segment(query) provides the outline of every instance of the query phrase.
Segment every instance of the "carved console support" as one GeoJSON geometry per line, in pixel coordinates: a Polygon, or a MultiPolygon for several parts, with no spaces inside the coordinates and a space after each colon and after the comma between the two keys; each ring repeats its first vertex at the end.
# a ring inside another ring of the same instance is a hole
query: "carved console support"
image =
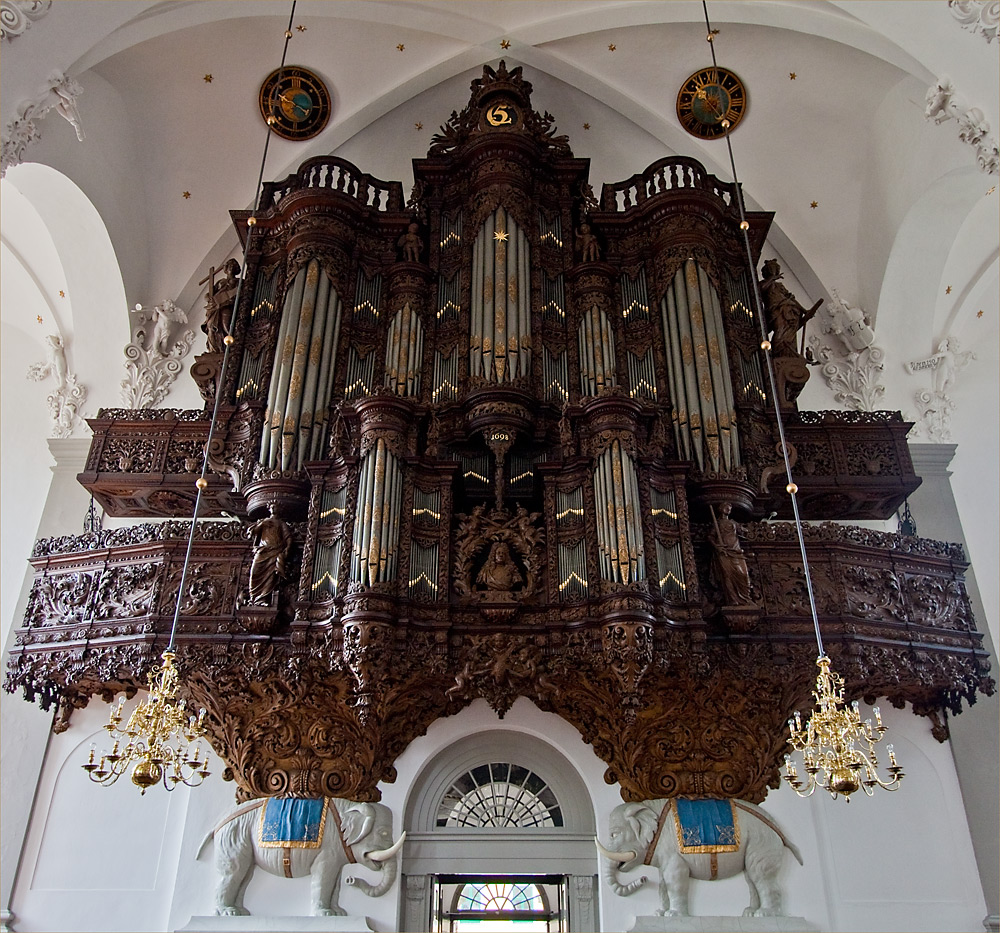
{"type": "Polygon", "coordinates": [[[81,411],[88,394],[86,387],[78,383],[77,375],[69,371],[62,337],[58,335],[49,335],[46,339],[49,346],[49,360],[42,363],[36,363],[29,366],[26,377],[30,381],[39,382],[51,376],[55,381],[55,388],[46,397],[52,423],[51,428],[52,436],[58,438],[68,438],[78,426],[82,424],[81,411]]]}

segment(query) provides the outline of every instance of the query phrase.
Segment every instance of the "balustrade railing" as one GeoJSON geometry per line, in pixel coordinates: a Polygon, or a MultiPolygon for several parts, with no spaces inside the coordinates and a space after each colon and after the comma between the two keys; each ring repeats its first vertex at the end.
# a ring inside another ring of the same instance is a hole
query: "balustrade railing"
{"type": "Polygon", "coordinates": [[[689,157],[667,157],[649,166],[644,172],[636,174],[621,182],[603,184],[600,209],[607,212],[623,212],[641,204],[654,196],[673,190],[694,189],[704,191],[722,200],[727,207],[734,203],[735,184],[720,181],[716,176],[709,174],[699,162],[689,157]]]}
{"type": "Polygon", "coordinates": [[[259,203],[259,210],[265,210],[275,205],[292,192],[311,188],[327,190],[343,194],[358,201],[362,205],[380,212],[402,211],[403,207],[403,191],[401,182],[388,182],[362,172],[350,162],[333,156],[321,156],[307,161],[295,172],[279,181],[265,183],[259,203]]]}

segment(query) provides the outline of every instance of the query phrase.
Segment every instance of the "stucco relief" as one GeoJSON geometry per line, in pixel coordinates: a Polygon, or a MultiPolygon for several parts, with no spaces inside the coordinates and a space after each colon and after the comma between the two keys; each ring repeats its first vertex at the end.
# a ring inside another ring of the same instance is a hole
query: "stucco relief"
{"type": "Polygon", "coordinates": [[[1000,157],[996,138],[990,135],[990,125],[981,109],[968,106],[968,102],[958,94],[949,78],[943,76],[928,89],[925,100],[925,117],[938,125],[952,119],[958,123],[960,139],[975,149],[977,161],[982,171],[991,174],[997,174],[1000,157]]]}
{"type": "Polygon", "coordinates": [[[57,70],[50,73],[47,79],[47,87],[34,98],[23,100],[16,108],[17,116],[5,126],[0,145],[0,177],[4,176],[9,168],[22,162],[28,145],[40,138],[41,134],[36,122],[45,117],[53,108],[74,126],[78,140],[83,141],[85,137],[76,99],[84,90],[75,80],[57,70]]]}
{"type": "Polygon", "coordinates": [[[77,426],[83,424],[80,413],[88,393],[86,387],[80,385],[76,375],[69,371],[62,337],[58,335],[49,335],[46,339],[48,346],[49,360],[42,362],[34,363],[29,366],[26,375],[28,381],[39,382],[51,377],[55,380],[55,388],[47,396],[47,402],[52,422],[52,436],[58,438],[68,438],[77,426]]]}
{"type": "Polygon", "coordinates": [[[864,311],[859,307],[853,307],[838,294],[836,290],[831,289],[834,300],[828,308],[829,323],[823,328],[824,338],[813,335],[809,341],[813,354],[820,365],[820,372],[827,385],[833,390],[835,400],[850,410],[861,411],[875,411],[886,390],[880,382],[884,368],[885,351],[874,344],[875,334],[864,311]]]}
{"type": "Polygon", "coordinates": [[[182,368],[181,363],[192,347],[195,337],[193,330],[178,330],[178,325],[187,324],[187,314],[167,299],[147,312],[137,305],[133,339],[124,349],[126,377],[121,383],[121,396],[123,405],[128,408],[139,409],[151,408],[162,403],[182,368]]]}

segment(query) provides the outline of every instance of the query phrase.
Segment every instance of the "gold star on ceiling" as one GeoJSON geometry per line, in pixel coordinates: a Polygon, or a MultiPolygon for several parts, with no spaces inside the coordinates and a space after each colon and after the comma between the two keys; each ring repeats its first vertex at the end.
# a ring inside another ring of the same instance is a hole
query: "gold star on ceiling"
{"type": "Polygon", "coordinates": [[[952,289],[952,285],[948,285],[950,286],[947,286],[945,291],[946,295],[951,293],[952,289]]]}
{"type": "Polygon", "coordinates": [[[398,43],[400,44],[397,44],[396,49],[401,52],[404,51],[405,47],[406,46],[402,43],[398,43]]]}
{"type": "Polygon", "coordinates": [[[65,298],[65,291],[63,290],[59,290],[59,295],[61,298],[65,298]]]}
{"type": "Polygon", "coordinates": [[[818,206],[818,201],[813,200],[810,204],[810,208],[815,210],[818,206]]]}
{"type": "Polygon", "coordinates": [[[43,324],[43,319],[41,315],[36,315],[36,320],[39,324],[43,324]]]}
{"type": "Polygon", "coordinates": [[[583,125],[583,129],[585,130],[589,130],[590,128],[590,124],[588,123],[584,123],[583,125]]]}
{"type": "Polygon", "coordinates": [[[190,191],[184,191],[181,196],[185,199],[190,199],[191,195],[190,191]]]}
{"type": "Polygon", "coordinates": [[[503,39],[500,43],[500,47],[505,50],[510,48],[511,43],[508,39],[503,39]]]}
{"type": "Polygon", "coordinates": [[[993,185],[986,193],[987,197],[988,196],[992,194],[996,191],[996,185],[993,185]]]}
{"type": "Polygon", "coordinates": [[[977,318],[982,318],[984,314],[984,312],[981,308],[977,313],[977,318]]]}
{"type": "Polygon", "coordinates": [[[507,242],[508,238],[507,232],[503,230],[495,231],[494,236],[495,240],[499,242],[507,242]]]}
{"type": "Polygon", "coordinates": [[[616,46],[614,43],[610,43],[608,47],[609,51],[613,51],[612,52],[616,51],[616,46]]]}
{"type": "Polygon", "coordinates": [[[213,75],[210,73],[206,74],[205,74],[203,79],[205,83],[212,83],[213,79],[213,75]]]}
{"type": "Polygon", "coordinates": [[[303,32],[307,31],[307,27],[303,25],[297,25],[296,27],[297,31],[302,32],[303,32]]]}
{"type": "Polygon", "coordinates": [[[423,126],[422,122],[416,122],[414,125],[416,129],[418,131],[422,130],[423,126]]]}
{"type": "Polygon", "coordinates": [[[797,72],[790,72],[789,75],[789,79],[792,80],[796,80],[797,76],[797,72]]]}

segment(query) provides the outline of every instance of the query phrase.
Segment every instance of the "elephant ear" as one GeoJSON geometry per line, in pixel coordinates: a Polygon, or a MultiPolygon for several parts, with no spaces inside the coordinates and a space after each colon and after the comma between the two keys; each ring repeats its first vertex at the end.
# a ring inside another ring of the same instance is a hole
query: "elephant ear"
{"type": "Polygon", "coordinates": [[[626,806],[623,815],[636,839],[642,844],[647,846],[651,842],[657,826],[659,817],[657,813],[647,805],[640,803],[634,803],[626,806]]]}
{"type": "Polygon", "coordinates": [[[341,822],[344,839],[347,845],[354,845],[369,834],[375,821],[375,812],[373,807],[366,803],[354,803],[341,814],[341,822]]]}

